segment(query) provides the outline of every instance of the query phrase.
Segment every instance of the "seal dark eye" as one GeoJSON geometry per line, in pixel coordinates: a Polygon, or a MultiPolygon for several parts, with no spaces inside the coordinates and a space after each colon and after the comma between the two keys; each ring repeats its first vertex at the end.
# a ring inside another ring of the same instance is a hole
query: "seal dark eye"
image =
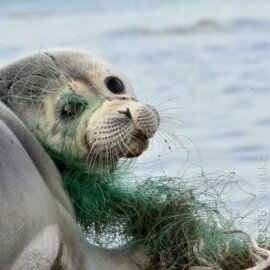
{"type": "Polygon", "coordinates": [[[79,115],[82,111],[83,112],[86,107],[87,104],[83,103],[85,102],[74,102],[70,101],[66,103],[61,107],[60,113],[60,117],[65,119],[72,118],[79,115]]]}
{"type": "Polygon", "coordinates": [[[112,76],[108,77],[104,80],[104,81],[107,87],[111,92],[115,94],[119,94],[124,92],[124,87],[123,83],[119,78],[112,76]]]}

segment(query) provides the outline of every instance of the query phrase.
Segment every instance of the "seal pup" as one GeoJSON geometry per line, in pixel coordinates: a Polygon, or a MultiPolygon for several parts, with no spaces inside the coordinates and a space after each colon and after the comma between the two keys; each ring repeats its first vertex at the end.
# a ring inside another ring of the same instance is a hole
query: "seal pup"
{"type": "Polygon", "coordinates": [[[61,152],[66,151],[100,168],[114,168],[120,158],[138,157],[148,146],[149,140],[155,133],[159,126],[160,120],[158,112],[154,107],[142,103],[137,100],[133,89],[126,76],[104,61],[91,54],[76,50],[49,50],[28,56],[0,69],[0,99],[5,103],[20,117],[43,144],[47,144],[54,149],[61,152]]]}
{"type": "Polygon", "coordinates": [[[60,175],[52,161],[35,138],[12,111],[11,112],[1,101],[0,104],[0,190],[0,270],[27,270],[31,269],[56,270],[60,269],[71,270],[111,270],[115,269],[124,270],[137,270],[144,269],[149,262],[148,257],[139,246],[134,245],[129,248],[109,249],[102,248],[91,245],[86,239],[78,225],[70,199],[64,191],[60,175]]]}

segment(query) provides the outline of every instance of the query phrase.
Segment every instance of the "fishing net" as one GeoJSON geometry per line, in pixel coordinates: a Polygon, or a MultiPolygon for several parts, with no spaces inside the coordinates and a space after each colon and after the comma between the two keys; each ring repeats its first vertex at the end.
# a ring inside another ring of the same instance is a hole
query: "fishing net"
{"type": "Polygon", "coordinates": [[[266,269],[269,265],[269,252],[259,247],[254,239],[246,232],[235,229],[235,220],[220,198],[214,187],[217,183],[203,175],[193,182],[189,179],[166,177],[149,177],[143,180],[137,178],[130,173],[128,168],[116,170],[112,172],[103,171],[96,171],[86,163],[67,154],[57,152],[46,146],[48,152],[60,170],[63,179],[64,185],[70,196],[74,206],[78,221],[89,241],[101,246],[111,247],[127,243],[142,243],[151,259],[149,269],[221,269],[225,270],[266,269]],[[202,198],[210,197],[211,201],[206,202],[202,198]]]}

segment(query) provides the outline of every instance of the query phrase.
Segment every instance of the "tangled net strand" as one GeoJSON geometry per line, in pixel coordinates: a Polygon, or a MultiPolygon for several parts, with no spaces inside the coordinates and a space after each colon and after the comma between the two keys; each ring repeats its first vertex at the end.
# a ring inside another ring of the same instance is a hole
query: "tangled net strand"
{"type": "MultiPolygon", "coordinates": [[[[65,188],[71,197],[79,223],[90,241],[103,246],[110,247],[127,243],[142,243],[151,259],[148,269],[167,270],[181,269],[200,270],[267,270],[270,266],[270,252],[258,246],[255,239],[245,231],[235,229],[234,224],[220,213],[216,205],[219,198],[214,202],[214,206],[198,199],[200,192],[188,182],[183,179],[166,177],[152,177],[135,184],[132,176],[126,172],[116,171],[110,175],[89,169],[88,165],[76,159],[62,153],[57,153],[50,149],[47,149],[61,172],[65,188]]],[[[202,196],[207,196],[204,188],[202,196]]],[[[213,192],[209,195],[214,198],[213,192]]]]}

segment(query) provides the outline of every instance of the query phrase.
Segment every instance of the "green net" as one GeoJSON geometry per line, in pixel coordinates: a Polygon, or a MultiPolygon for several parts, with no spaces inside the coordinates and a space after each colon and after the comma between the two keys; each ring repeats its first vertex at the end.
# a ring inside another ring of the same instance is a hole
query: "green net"
{"type": "MultiPolygon", "coordinates": [[[[134,176],[126,170],[122,173],[120,169],[113,172],[96,171],[87,164],[71,156],[56,152],[47,147],[47,150],[60,170],[63,179],[64,185],[70,196],[74,206],[78,221],[90,241],[96,244],[108,247],[116,246],[125,243],[142,243],[152,260],[150,269],[190,269],[194,266],[210,266],[214,269],[235,270],[246,269],[253,266],[258,259],[252,247],[250,239],[243,233],[233,231],[234,225],[232,220],[218,210],[217,200],[212,205],[198,199],[199,195],[189,182],[181,178],[159,177],[150,177],[144,180],[134,181],[134,176]]],[[[210,192],[210,197],[214,194],[210,192]]]]}

